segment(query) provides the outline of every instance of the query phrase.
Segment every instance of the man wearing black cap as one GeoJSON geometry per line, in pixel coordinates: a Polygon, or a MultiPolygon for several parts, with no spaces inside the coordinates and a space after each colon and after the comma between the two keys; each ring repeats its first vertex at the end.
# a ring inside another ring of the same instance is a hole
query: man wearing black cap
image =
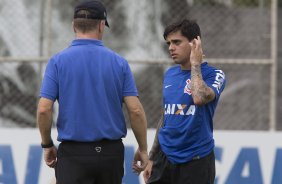
{"type": "Polygon", "coordinates": [[[109,26],[107,19],[107,13],[103,4],[98,1],[87,1],[79,4],[75,7],[74,14],[73,27],[76,37],[68,48],[51,57],[47,65],[40,92],[40,98],[37,111],[37,120],[41,136],[45,162],[50,167],[55,168],[55,173],[58,184],[82,184],[86,183],[97,184],[121,184],[124,171],[123,167],[124,159],[124,146],[121,139],[126,136],[127,130],[121,104],[125,102],[128,112],[131,125],[139,146],[135,154],[133,162],[133,170],[139,174],[146,166],[148,161],[146,131],[147,123],[144,111],[139,99],[134,79],[127,61],[117,54],[103,45],[102,38],[105,26],[109,26]],[[59,112],[57,122],[57,127],[58,135],[57,140],[61,142],[57,150],[51,138],[52,116],[53,103],[58,99],[59,107],[59,112]]]}

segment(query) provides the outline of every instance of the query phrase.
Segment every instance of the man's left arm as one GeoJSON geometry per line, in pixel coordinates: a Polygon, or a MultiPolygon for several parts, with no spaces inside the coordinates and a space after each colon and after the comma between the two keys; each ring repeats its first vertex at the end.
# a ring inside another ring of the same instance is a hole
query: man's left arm
{"type": "Polygon", "coordinates": [[[215,99],[215,92],[207,85],[203,79],[201,69],[201,65],[203,57],[203,52],[202,50],[200,37],[198,35],[198,38],[193,40],[190,44],[191,48],[190,62],[191,64],[191,88],[194,104],[198,105],[202,105],[206,104],[215,99]]]}

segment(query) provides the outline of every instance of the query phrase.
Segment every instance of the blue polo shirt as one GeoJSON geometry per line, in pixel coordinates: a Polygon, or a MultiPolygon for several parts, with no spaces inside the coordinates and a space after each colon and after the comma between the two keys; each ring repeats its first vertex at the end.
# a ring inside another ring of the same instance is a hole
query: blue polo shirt
{"type": "Polygon", "coordinates": [[[58,137],[58,141],[62,141],[66,140],[87,142],[92,141],[97,141],[103,139],[108,139],[115,140],[126,136],[127,130],[125,121],[122,109],[123,97],[128,96],[138,96],[136,87],[133,76],[127,61],[117,54],[103,45],[102,41],[93,39],[75,39],[68,48],[53,56],[48,62],[41,87],[40,96],[49,99],[53,101],[57,100],[59,104],[59,109],[57,123],[58,137]]]}
{"type": "Polygon", "coordinates": [[[209,154],[214,149],[213,128],[213,117],[221,93],[225,86],[225,75],[222,71],[208,65],[206,61],[201,65],[202,77],[205,82],[214,92],[216,96],[214,100],[205,105],[199,106],[195,105],[191,93],[191,70],[181,70],[181,67],[177,65],[172,67],[165,73],[163,85],[164,126],[159,131],[158,137],[161,148],[168,158],[173,163],[184,163],[194,159],[203,157],[209,154]]]}

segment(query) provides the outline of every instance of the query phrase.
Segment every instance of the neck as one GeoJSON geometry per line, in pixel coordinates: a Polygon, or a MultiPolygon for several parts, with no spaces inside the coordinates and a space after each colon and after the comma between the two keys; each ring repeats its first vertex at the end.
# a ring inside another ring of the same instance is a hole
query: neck
{"type": "Polygon", "coordinates": [[[75,35],[76,39],[93,39],[102,40],[102,36],[101,34],[97,34],[96,32],[87,33],[83,33],[77,32],[75,35]]]}
{"type": "Polygon", "coordinates": [[[181,69],[184,70],[191,70],[191,65],[190,61],[183,64],[180,64],[181,69]]]}

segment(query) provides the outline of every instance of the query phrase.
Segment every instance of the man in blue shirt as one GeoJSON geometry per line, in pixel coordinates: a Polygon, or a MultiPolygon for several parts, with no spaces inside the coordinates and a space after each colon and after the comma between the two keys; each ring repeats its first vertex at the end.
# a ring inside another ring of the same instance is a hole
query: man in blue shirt
{"type": "Polygon", "coordinates": [[[215,166],[213,130],[213,117],[220,95],[224,88],[225,84],[225,75],[222,71],[208,65],[207,61],[203,61],[203,54],[200,37],[201,35],[199,26],[196,22],[189,20],[185,20],[169,25],[164,32],[164,37],[167,43],[171,57],[177,65],[168,69],[165,74],[163,84],[163,103],[164,113],[158,125],[154,143],[150,152],[149,162],[143,174],[146,183],[155,184],[213,184],[215,176],[215,166]]]}
{"type": "Polygon", "coordinates": [[[102,38],[105,26],[109,27],[107,20],[107,13],[103,4],[99,1],[94,0],[80,3],[74,9],[73,29],[76,36],[69,47],[50,58],[46,68],[40,92],[40,97],[37,113],[37,120],[41,136],[45,162],[50,167],[55,168],[55,172],[57,183],[64,184],[81,184],[85,183],[110,184],[121,184],[124,171],[124,146],[121,139],[126,136],[127,130],[122,108],[123,101],[125,103],[129,114],[130,123],[138,143],[139,147],[135,154],[133,165],[133,170],[139,174],[146,167],[148,159],[147,150],[147,142],[146,133],[147,123],[144,111],[139,99],[134,79],[127,61],[116,53],[103,45],[102,38]],[[59,107],[57,126],[58,135],[57,140],[61,142],[57,150],[51,138],[52,116],[53,104],[57,99],[59,107]]]}

